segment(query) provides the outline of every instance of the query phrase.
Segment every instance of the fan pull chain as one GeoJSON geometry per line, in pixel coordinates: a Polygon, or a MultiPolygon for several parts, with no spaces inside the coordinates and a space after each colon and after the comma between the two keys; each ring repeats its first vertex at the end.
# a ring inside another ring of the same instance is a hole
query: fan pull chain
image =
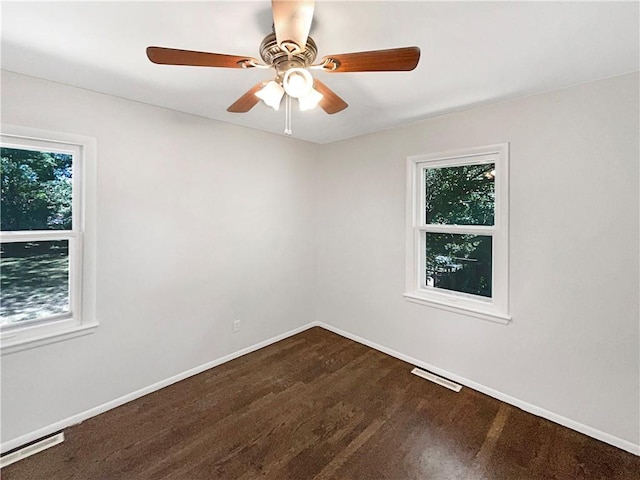
{"type": "Polygon", "coordinates": [[[285,125],[284,134],[288,136],[292,136],[291,121],[291,97],[287,94],[285,94],[285,125]]]}

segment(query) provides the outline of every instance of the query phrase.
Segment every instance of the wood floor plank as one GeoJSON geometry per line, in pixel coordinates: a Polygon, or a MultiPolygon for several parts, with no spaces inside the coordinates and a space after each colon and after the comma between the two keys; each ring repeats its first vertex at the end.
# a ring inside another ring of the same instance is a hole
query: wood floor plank
{"type": "Polygon", "coordinates": [[[496,443],[500,437],[505,424],[512,409],[511,407],[506,404],[501,404],[499,409],[490,427],[484,442],[474,459],[474,469],[479,472],[484,470],[488,461],[491,457],[495,448],[496,443]]]}
{"type": "Polygon", "coordinates": [[[200,480],[241,480],[268,479],[322,480],[499,479],[578,479],[639,480],[640,458],[464,387],[459,394],[410,374],[411,365],[319,328],[314,328],[214,368],[88,420],[65,431],[66,442],[1,470],[2,480],[200,480]]]}

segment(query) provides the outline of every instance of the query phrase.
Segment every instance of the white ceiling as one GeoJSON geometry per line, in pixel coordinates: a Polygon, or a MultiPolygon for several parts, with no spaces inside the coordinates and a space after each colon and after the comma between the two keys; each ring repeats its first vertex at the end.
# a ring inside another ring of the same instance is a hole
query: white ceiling
{"type": "MultiPolygon", "coordinates": [[[[373,132],[463,108],[523,96],[639,70],[639,2],[368,2],[350,1],[332,2],[319,0],[316,5],[312,35],[319,47],[318,57],[333,54],[418,45],[422,55],[417,69],[411,72],[355,73],[336,74],[313,72],[349,104],[349,109],[331,116],[320,110],[293,113],[293,137],[313,142],[324,143],[373,132]]],[[[284,110],[276,112],[260,103],[247,114],[229,114],[225,109],[258,81],[271,79],[271,71],[154,65],[146,59],[145,48],[150,45],[259,57],[258,48],[263,37],[271,31],[270,1],[246,2],[2,2],[2,68],[9,70],[282,135],[284,124],[284,110]]]]}

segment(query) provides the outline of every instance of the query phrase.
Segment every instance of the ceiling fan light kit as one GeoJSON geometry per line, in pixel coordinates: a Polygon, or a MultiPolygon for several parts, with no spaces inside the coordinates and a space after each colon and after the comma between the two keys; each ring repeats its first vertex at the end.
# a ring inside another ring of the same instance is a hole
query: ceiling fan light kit
{"type": "Polygon", "coordinates": [[[305,111],[310,110],[316,107],[320,102],[323,99],[324,95],[314,89],[310,89],[312,90],[305,96],[298,99],[300,111],[305,111]]]}
{"type": "Polygon", "coordinates": [[[281,85],[274,81],[269,81],[263,88],[254,94],[254,95],[263,100],[265,104],[271,107],[275,110],[279,110],[280,103],[285,93],[285,89],[281,85]]]}
{"type": "Polygon", "coordinates": [[[305,96],[310,93],[313,87],[313,79],[310,73],[305,68],[291,68],[287,70],[283,78],[283,88],[288,95],[294,98],[300,98],[305,96]]]}
{"type": "Polygon", "coordinates": [[[314,40],[309,36],[315,4],[314,0],[272,0],[273,22],[273,32],[264,38],[259,49],[263,63],[254,58],[223,54],[174,49],[154,46],[147,48],[147,57],[154,63],[168,65],[201,66],[229,68],[274,68],[276,79],[255,85],[231,105],[226,111],[233,113],[246,113],[261,101],[277,111],[284,96],[286,103],[285,134],[291,135],[290,120],[291,98],[297,98],[301,112],[319,106],[328,114],[335,114],[347,108],[348,104],[318,79],[314,79],[309,70],[318,70],[333,73],[395,71],[409,71],[415,69],[420,59],[419,47],[410,47],[331,55],[325,56],[318,64],[314,64],[318,51],[314,40]]]}

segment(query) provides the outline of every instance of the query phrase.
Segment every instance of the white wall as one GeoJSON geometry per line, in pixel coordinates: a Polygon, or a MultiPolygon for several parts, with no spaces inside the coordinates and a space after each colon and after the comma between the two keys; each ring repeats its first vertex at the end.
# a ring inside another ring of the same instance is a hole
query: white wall
{"type": "Polygon", "coordinates": [[[14,439],[185,371],[313,321],[314,235],[313,206],[314,162],[305,156],[305,143],[3,71],[2,82],[2,122],[96,137],[98,144],[97,241],[97,317],[102,325],[90,335],[2,357],[2,443],[14,439]],[[232,334],[232,319],[241,319],[241,332],[232,334]]]}
{"type": "Polygon", "coordinates": [[[421,123],[325,146],[320,170],[317,207],[318,237],[317,319],[357,336],[635,445],[639,443],[640,374],[639,367],[639,136],[638,75],[634,74],[440,117],[421,123]],[[512,324],[505,326],[407,302],[403,298],[405,271],[405,156],[493,144],[510,142],[510,292],[512,324]]]}

